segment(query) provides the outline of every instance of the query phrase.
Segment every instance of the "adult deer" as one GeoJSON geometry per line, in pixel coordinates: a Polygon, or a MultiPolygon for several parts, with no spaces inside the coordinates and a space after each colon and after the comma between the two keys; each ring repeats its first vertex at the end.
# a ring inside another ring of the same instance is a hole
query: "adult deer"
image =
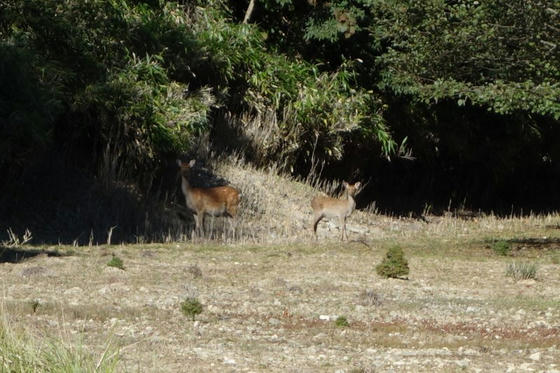
{"type": "Polygon", "coordinates": [[[228,186],[222,186],[206,188],[196,188],[191,186],[189,180],[190,171],[195,163],[195,159],[188,162],[177,160],[181,175],[182,181],[181,185],[182,193],[184,194],[187,208],[193,212],[195,220],[195,231],[199,232],[204,236],[204,219],[205,215],[231,217],[236,217],[238,207],[240,200],[240,192],[235,188],[228,186]]]}
{"type": "Polygon", "coordinates": [[[326,218],[338,218],[341,226],[342,233],[341,240],[344,240],[344,235],[348,239],[345,226],[346,224],[346,218],[351,215],[355,208],[355,203],[354,196],[360,191],[361,183],[350,184],[345,181],[343,182],[346,192],[346,199],[338,199],[322,195],[314,197],[311,202],[311,206],[313,210],[313,228],[315,237],[317,240],[317,226],[321,219],[326,218]]]}

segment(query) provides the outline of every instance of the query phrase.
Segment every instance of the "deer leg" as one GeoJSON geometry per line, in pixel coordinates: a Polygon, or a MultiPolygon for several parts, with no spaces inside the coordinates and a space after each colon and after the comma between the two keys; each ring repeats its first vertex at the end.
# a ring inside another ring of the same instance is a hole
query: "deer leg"
{"type": "Polygon", "coordinates": [[[197,212],[195,215],[195,231],[198,236],[203,237],[204,235],[203,225],[204,219],[204,213],[202,212],[197,212]]]}
{"type": "Polygon", "coordinates": [[[192,232],[192,236],[194,240],[195,236],[198,236],[199,232],[199,227],[198,214],[195,212],[193,212],[193,219],[194,217],[195,226],[192,232]]]}
{"type": "Polygon", "coordinates": [[[201,234],[201,235],[203,238],[205,234],[204,231],[204,224],[205,216],[204,212],[202,212],[198,215],[200,215],[199,220],[199,227],[201,234]]]}
{"type": "Polygon", "coordinates": [[[345,225],[346,225],[346,221],[345,217],[343,217],[340,219],[341,229],[342,233],[341,231],[342,236],[341,237],[341,241],[344,241],[345,234],[346,235],[346,239],[348,239],[347,237],[345,225]]]}
{"type": "Polygon", "coordinates": [[[318,224],[319,223],[323,216],[322,214],[317,214],[313,216],[315,217],[314,218],[313,227],[315,239],[318,240],[317,230],[318,224]]]}
{"type": "MultiPolygon", "coordinates": [[[[232,240],[236,239],[235,238],[235,232],[234,221],[234,217],[225,217],[223,218],[229,221],[229,229],[232,240]]],[[[225,227],[225,225],[223,226],[225,227]]],[[[223,229],[225,230],[225,228],[223,229]]],[[[227,240],[227,237],[226,238],[227,240]]]]}

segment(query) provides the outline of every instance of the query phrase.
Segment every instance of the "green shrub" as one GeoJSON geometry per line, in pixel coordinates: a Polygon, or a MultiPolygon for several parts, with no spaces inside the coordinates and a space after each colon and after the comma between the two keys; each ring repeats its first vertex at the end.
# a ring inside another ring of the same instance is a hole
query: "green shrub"
{"type": "Polygon", "coordinates": [[[195,298],[188,298],[186,299],[181,304],[181,309],[184,315],[192,318],[193,321],[195,321],[195,316],[201,313],[202,313],[203,307],[201,303],[195,298]]]}
{"type": "Polygon", "coordinates": [[[515,281],[526,279],[536,279],[536,275],[538,267],[535,263],[521,262],[511,263],[507,265],[506,272],[506,276],[514,278],[515,281]]]}
{"type": "Polygon", "coordinates": [[[497,255],[506,256],[511,252],[511,247],[510,245],[507,241],[501,240],[494,242],[491,247],[492,249],[497,255]]]}
{"type": "Polygon", "coordinates": [[[107,264],[107,266],[114,267],[119,269],[124,270],[124,265],[122,259],[121,259],[113,254],[112,258],[107,264]]]}
{"type": "Polygon", "coordinates": [[[376,268],[377,273],[381,276],[388,278],[401,278],[409,274],[409,268],[408,263],[404,256],[403,250],[399,246],[395,246],[390,248],[381,264],[379,264],[376,268]]]}
{"type": "Polygon", "coordinates": [[[346,317],[344,316],[339,316],[335,321],[335,325],[338,327],[348,327],[349,325],[349,323],[346,317]]]}

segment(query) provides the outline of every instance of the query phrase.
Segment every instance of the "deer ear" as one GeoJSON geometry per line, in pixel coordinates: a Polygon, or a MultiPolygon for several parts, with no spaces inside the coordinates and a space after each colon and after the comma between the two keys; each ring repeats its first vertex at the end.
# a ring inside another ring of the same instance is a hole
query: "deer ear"
{"type": "Polygon", "coordinates": [[[361,184],[361,182],[359,181],[354,184],[354,185],[356,188],[360,188],[361,184]]]}
{"type": "Polygon", "coordinates": [[[348,188],[349,184],[345,181],[343,181],[343,186],[346,188],[348,188]]]}
{"type": "Polygon", "coordinates": [[[182,165],[182,161],[179,159],[176,160],[176,161],[179,167],[183,166],[182,165]]]}
{"type": "Polygon", "coordinates": [[[193,167],[195,163],[195,161],[193,158],[189,163],[189,167],[193,167]]]}

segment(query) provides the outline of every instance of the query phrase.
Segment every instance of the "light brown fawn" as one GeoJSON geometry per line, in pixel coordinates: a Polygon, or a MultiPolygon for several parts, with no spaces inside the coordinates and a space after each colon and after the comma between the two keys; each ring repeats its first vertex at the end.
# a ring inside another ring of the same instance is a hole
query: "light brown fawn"
{"type": "Polygon", "coordinates": [[[345,226],[346,224],[346,218],[351,215],[355,208],[355,202],[354,197],[360,190],[361,183],[350,184],[345,181],[343,183],[346,190],[347,199],[338,199],[322,195],[314,197],[311,202],[311,206],[313,210],[313,228],[315,237],[317,240],[317,226],[321,219],[325,218],[338,218],[341,226],[342,233],[341,240],[344,240],[344,235],[348,239],[345,226]]]}
{"type": "Polygon", "coordinates": [[[228,186],[223,186],[204,188],[196,188],[191,186],[189,180],[189,173],[195,163],[195,159],[188,162],[177,160],[179,166],[182,179],[181,189],[185,197],[187,207],[193,212],[195,220],[195,231],[199,232],[204,236],[204,219],[205,215],[231,217],[236,217],[238,207],[240,200],[240,192],[235,188],[228,186]]]}

